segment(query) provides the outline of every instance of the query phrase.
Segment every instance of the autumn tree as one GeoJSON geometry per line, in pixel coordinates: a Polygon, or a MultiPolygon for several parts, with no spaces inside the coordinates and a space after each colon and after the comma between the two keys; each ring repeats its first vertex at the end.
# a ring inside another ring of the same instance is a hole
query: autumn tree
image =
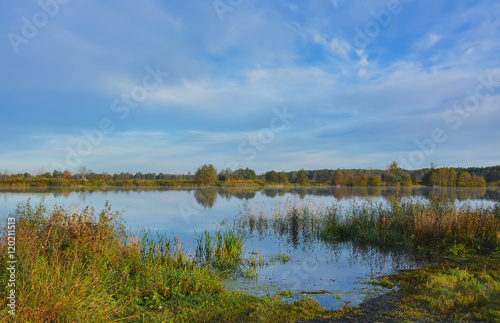
{"type": "Polygon", "coordinates": [[[381,176],[380,175],[377,175],[373,176],[369,176],[368,179],[368,186],[381,186],[382,184],[381,176]]]}
{"type": "Polygon", "coordinates": [[[67,168],[63,173],[64,178],[67,179],[71,179],[72,174],[71,173],[67,168]]]}
{"type": "Polygon", "coordinates": [[[337,170],[333,176],[332,181],[332,185],[336,186],[340,186],[344,185],[344,176],[342,172],[338,169],[337,170]]]}
{"type": "Polygon", "coordinates": [[[217,179],[217,171],[213,165],[211,164],[206,164],[198,168],[194,176],[194,180],[196,184],[203,185],[212,185],[216,183],[217,179]]]}

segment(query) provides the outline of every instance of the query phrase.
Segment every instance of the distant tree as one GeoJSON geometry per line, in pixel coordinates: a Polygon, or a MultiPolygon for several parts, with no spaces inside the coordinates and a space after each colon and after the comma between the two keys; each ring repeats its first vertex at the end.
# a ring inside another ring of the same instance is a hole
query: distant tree
{"type": "Polygon", "coordinates": [[[133,176],[132,175],[130,172],[125,173],[121,172],[123,173],[120,173],[120,179],[125,180],[131,180],[133,176]]]}
{"type": "Polygon", "coordinates": [[[338,169],[337,170],[333,176],[332,181],[332,185],[336,186],[340,186],[344,185],[344,176],[342,172],[338,169]]]}
{"type": "Polygon", "coordinates": [[[354,176],[352,183],[353,186],[367,186],[368,180],[367,176],[364,174],[359,174],[354,176]]]}
{"type": "Polygon", "coordinates": [[[213,165],[211,164],[206,164],[198,168],[198,169],[195,174],[195,183],[202,185],[212,185],[216,183],[217,179],[217,171],[213,165]]]}
{"type": "Polygon", "coordinates": [[[85,167],[87,166],[84,166],[80,167],[79,171],[80,179],[86,179],[86,177],[89,172],[89,170],[85,167]]]}
{"type": "Polygon", "coordinates": [[[232,179],[238,180],[240,181],[245,179],[245,170],[244,170],[241,168],[232,173],[231,176],[232,179]]]}
{"type": "Polygon", "coordinates": [[[64,178],[68,179],[72,179],[71,178],[72,175],[70,171],[66,169],[63,173],[64,178]]]}
{"type": "Polygon", "coordinates": [[[277,183],[279,179],[278,174],[276,171],[270,171],[265,174],[265,176],[266,182],[271,183],[277,183]]]}
{"type": "Polygon", "coordinates": [[[288,178],[285,172],[284,173],[283,171],[278,173],[278,182],[284,184],[289,183],[288,178]]]}
{"type": "Polygon", "coordinates": [[[221,170],[218,175],[218,180],[223,182],[228,181],[229,178],[228,177],[226,174],[225,170],[221,170]]]}
{"type": "Polygon", "coordinates": [[[368,181],[368,186],[381,186],[382,184],[381,176],[379,175],[375,175],[373,176],[369,176],[368,181]]]}
{"type": "Polygon", "coordinates": [[[315,172],[315,177],[314,175],[315,180],[321,182],[326,183],[330,181],[331,179],[331,175],[329,171],[325,170],[323,170],[315,172]]]}
{"type": "Polygon", "coordinates": [[[292,172],[288,173],[288,178],[290,183],[296,183],[297,181],[297,171],[290,171],[292,172]]]}
{"type": "Polygon", "coordinates": [[[297,181],[299,185],[306,185],[308,181],[308,179],[306,173],[304,169],[302,169],[298,172],[297,177],[297,181]]]}
{"type": "Polygon", "coordinates": [[[227,168],[220,171],[218,177],[219,180],[222,181],[229,181],[232,177],[232,172],[231,168],[227,167],[227,168]]]}
{"type": "Polygon", "coordinates": [[[450,168],[442,167],[444,168],[433,169],[429,178],[429,184],[433,186],[456,186],[457,180],[457,175],[455,170],[451,168],[450,168]]]}
{"type": "Polygon", "coordinates": [[[388,167],[386,177],[386,182],[391,183],[389,184],[405,183],[405,185],[410,184],[411,184],[411,176],[406,172],[398,166],[397,162],[393,161],[388,167]]]}
{"type": "Polygon", "coordinates": [[[257,176],[254,170],[247,168],[244,171],[244,178],[248,180],[256,180],[257,176]]]}
{"type": "Polygon", "coordinates": [[[473,186],[486,186],[486,183],[483,177],[478,175],[473,174],[471,177],[472,177],[472,180],[473,186]]]}

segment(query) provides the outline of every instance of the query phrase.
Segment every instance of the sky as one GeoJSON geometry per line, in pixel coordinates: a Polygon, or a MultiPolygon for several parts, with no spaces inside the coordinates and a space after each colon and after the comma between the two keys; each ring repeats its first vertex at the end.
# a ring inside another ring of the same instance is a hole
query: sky
{"type": "Polygon", "coordinates": [[[83,166],[96,172],[143,172],[184,173],[193,172],[201,165],[211,163],[219,170],[249,167],[257,172],[349,168],[384,169],[393,160],[406,169],[427,168],[432,161],[439,167],[491,166],[500,164],[500,3],[496,1],[402,0],[362,1],[324,0],[296,1],[230,0],[124,1],[66,0],[13,1],[0,2],[0,171],[9,173],[63,170],[77,171],[83,166]]]}

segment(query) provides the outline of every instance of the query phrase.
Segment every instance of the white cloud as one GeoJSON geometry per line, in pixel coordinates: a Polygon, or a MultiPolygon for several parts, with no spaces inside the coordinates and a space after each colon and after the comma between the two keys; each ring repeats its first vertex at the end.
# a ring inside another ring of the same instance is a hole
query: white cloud
{"type": "Polygon", "coordinates": [[[348,60],[351,49],[350,43],[339,38],[333,38],[329,41],[323,36],[320,33],[316,32],[313,35],[313,40],[317,43],[322,45],[327,51],[331,53],[339,56],[348,60]]]}

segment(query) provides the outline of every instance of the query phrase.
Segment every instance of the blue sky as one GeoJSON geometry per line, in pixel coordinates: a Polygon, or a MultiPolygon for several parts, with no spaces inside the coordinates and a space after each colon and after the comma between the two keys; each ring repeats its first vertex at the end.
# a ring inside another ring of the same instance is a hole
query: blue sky
{"type": "Polygon", "coordinates": [[[82,165],[96,172],[146,172],[187,173],[206,163],[212,163],[217,169],[249,167],[257,171],[338,168],[385,168],[393,159],[407,169],[428,167],[431,161],[440,166],[488,166],[500,164],[499,126],[500,122],[500,3],[493,1],[394,0],[352,1],[333,0],[289,1],[236,0],[228,1],[154,1],[41,0],[37,1],[3,1],[0,5],[0,73],[0,169],[16,172],[62,169],[78,170],[82,165]]]}

